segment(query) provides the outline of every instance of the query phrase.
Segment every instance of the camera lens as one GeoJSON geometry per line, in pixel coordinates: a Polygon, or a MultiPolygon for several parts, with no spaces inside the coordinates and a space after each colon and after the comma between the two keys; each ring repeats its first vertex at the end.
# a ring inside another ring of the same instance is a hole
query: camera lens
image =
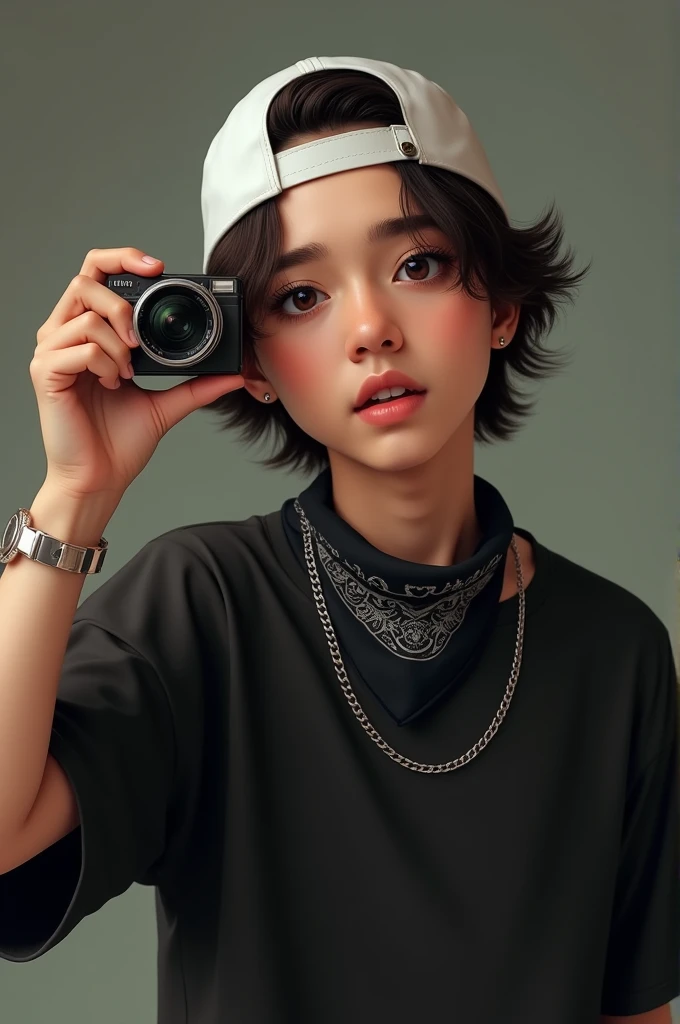
{"type": "Polygon", "coordinates": [[[183,354],[192,349],[202,340],[206,332],[207,318],[204,312],[195,301],[186,296],[172,295],[160,299],[149,311],[149,329],[156,343],[167,353],[183,354]]]}
{"type": "Polygon", "coordinates": [[[188,368],[207,358],[218,343],[221,335],[222,323],[221,310],[208,290],[199,283],[187,279],[177,278],[156,283],[144,292],[135,310],[135,326],[143,350],[155,361],[162,365],[188,368]]]}

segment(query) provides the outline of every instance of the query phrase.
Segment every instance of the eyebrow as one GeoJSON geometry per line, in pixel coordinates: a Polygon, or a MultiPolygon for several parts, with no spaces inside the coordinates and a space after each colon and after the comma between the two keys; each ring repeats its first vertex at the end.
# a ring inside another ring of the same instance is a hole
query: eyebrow
{"type": "MultiPolygon", "coordinates": [[[[404,235],[411,235],[425,228],[439,228],[429,214],[416,214],[402,217],[384,219],[370,226],[365,237],[370,244],[404,235]]],[[[330,254],[327,246],[321,243],[311,243],[306,245],[290,250],[279,257],[274,269],[274,273],[278,273],[304,263],[325,258],[330,254]]]]}

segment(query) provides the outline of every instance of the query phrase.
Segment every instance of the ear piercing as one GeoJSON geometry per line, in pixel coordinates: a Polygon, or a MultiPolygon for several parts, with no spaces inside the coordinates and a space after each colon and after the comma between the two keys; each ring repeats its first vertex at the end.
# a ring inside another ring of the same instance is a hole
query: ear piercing
{"type": "Polygon", "coordinates": [[[271,398],[271,397],[270,393],[266,392],[263,397],[265,402],[269,402],[271,398]]]}
{"type": "Polygon", "coordinates": [[[501,346],[501,347],[505,345],[505,339],[502,337],[500,337],[499,342],[499,346],[501,346]]]}

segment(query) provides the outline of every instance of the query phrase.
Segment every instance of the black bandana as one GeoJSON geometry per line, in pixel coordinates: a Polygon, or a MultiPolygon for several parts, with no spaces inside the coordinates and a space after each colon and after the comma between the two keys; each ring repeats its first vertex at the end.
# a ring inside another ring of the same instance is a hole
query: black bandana
{"type": "MultiPolygon", "coordinates": [[[[483,538],[470,558],[450,566],[424,565],[390,556],[371,545],[333,510],[331,469],[324,469],[298,499],[311,527],[315,559],[325,600],[348,673],[351,666],[398,725],[408,724],[436,705],[467,678],[477,664],[496,622],[504,577],[505,561],[514,529],[511,513],[498,490],[479,476],[474,475],[474,503],[483,538]]],[[[296,555],[307,572],[299,515],[294,508],[295,499],[288,499],[282,506],[282,525],[296,555]]]]}

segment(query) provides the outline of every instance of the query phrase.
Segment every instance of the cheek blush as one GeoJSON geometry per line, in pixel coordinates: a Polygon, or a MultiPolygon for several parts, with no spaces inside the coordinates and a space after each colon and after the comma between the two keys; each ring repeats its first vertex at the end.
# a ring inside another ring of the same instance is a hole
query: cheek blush
{"type": "Polygon", "coordinates": [[[296,400],[310,394],[315,395],[322,392],[329,379],[327,360],[311,357],[308,350],[297,350],[292,346],[285,353],[279,350],[276,354],[270,354],[268,362],[277,386],[281,393],[291,397],[296,400]]]}

